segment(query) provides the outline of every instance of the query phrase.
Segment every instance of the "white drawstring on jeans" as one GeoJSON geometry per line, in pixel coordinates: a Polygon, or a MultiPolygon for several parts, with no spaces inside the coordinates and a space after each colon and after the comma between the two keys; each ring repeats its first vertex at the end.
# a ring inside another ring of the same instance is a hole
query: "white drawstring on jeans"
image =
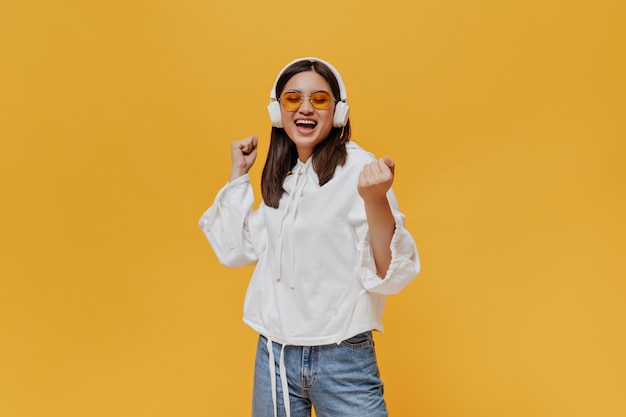
{"type": "MultiPolygon", "coordinates": [[[[275,359],[273,351],[273,343],[271,339],[267,337],[267,347],[269,355],[269,366],[271,385],[273,405],[274,407],[274,417],[278,417],[277,408],[277,387],[275,371],[275,359]]],[[[279,360],[279,371],[283,395],[283,400],[286,416],[286,417],[290,417],[290,407],[288,385],[284,360],[284,352],[286,345],[282,345],[279,360]]]]}
{"type": "Polygon", "coordinates": [[[274,417],[277,417],[277,408],[276,385],[276,378],[274,370],[275,364],[273,351],[273,347],[271,339],[267,338],[267,347],[269,354],[269,358],[268,362],[270,374],[271,386],[272,395],[274,410],[274,417]]]}

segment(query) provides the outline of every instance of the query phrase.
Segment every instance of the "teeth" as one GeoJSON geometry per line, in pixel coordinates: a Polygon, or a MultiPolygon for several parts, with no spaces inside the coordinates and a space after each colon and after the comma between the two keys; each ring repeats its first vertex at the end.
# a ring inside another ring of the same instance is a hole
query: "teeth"
{"type": "Polygon", "coordinates": [[[311,120],[299,120],[295,122],[299,125],[301,124],[314,125],[317,123],[311,120]]]}

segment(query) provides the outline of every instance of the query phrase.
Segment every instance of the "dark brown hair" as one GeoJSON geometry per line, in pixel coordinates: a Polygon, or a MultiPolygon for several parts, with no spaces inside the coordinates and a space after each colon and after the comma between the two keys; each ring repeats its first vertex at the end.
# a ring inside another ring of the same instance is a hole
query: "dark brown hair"
{"type": "MultiPolygon", "coordinates": [[[[298,155],[296,147],[283,128],[272,127],[270,142],[267,159],[263,170],[261,182],[261,189],[264,203],[269,207],[278,208],[280,199],[283,193],[283,183],[292,167],[297,163],[298,155]]],[[[333,127],[326,138],[315,147],[312,156],[312,165],[319,178],[319,186],[324,185],[333,178],[336,168],[345,164],[347,153],[345,145],[349,140],[351,135],[350,121],[342,128],[333,127]]],[[[324,64],[318,61],[302,60],[291,65],[283,71],[276,84],[276,97],[279,97],[287,82],[296,74],[307,71],[313,71],[319,74],[328,82],[335,97],[340,97],[340,89],[339,84],[333,72],[324,64]]]]}

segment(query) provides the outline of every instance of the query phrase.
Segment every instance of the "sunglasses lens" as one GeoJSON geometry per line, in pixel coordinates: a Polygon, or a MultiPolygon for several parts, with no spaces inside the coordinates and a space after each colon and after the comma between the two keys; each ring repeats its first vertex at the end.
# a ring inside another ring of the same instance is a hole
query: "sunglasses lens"
{"type": "Polygon", "coordinates": [[[300,93],[296,92],[286,92],[281,95],[280,101],[284,108],[289,111],[294,111],[298,109],[302,101],[302,97],[300,93]]]}
{"type": "Polygon", "coordinates": [[[311,103],[314,108],[319,110],[328,108],[330,106],[331,102],[331,98],[329,94],[325,92],[317,92],[311,95],[311,103]]]}

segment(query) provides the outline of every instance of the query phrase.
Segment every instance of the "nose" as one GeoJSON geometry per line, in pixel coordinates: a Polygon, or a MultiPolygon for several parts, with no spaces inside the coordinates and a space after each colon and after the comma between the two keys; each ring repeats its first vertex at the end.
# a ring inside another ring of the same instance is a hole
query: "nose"
{"type": "Polygon", "coordinates": [[[304,96],[300,106],[298,110],[300,113],[307,114],[311,114],[315,111],[311,104],[310,97],[304,96]]]}

